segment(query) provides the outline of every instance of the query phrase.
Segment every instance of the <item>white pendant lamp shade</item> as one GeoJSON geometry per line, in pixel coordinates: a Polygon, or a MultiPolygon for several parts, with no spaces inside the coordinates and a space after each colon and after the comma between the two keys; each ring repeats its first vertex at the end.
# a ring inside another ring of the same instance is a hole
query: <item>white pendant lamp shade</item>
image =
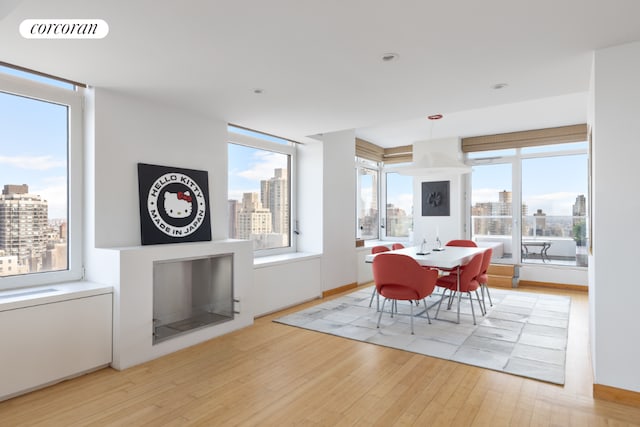
{"type": "Polygon", "coordinates": [[[420,176],[445,173],[450,174],[463,174],[471,172],[471,167],[463,163],[449,154],[441,152],[431,152],[424,155],[409,165],[405,167],[398,168],[398,172],[402,175],[416,176],[420,176]]]}

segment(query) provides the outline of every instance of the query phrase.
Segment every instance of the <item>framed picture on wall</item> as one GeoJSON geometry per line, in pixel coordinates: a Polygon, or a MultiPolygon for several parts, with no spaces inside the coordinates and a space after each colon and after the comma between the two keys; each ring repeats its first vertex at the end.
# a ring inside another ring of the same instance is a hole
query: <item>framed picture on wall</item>
{"type": "Polygon", "coordinates": [[[139,198],[142,245],[203,241],[211,241],[211,226],[209,205],[208,172],[204,171],[139,163],[138,169],[139,198]]]}
{"type": "Polygon", "coordinates": [[[434,182],[422,182],[422,216],[450,216],[450,181],[436,181],[434,182]]]}

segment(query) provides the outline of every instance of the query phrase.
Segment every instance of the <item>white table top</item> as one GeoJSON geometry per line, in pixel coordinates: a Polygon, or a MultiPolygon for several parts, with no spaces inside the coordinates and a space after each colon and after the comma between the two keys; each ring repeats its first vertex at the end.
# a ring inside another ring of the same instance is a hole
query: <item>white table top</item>
{"type": "MultiPolygon", "coordinates": [[[[408,255],[415,259],[420,265],[438,268],[451,269],[466,264],[477,254],[485,251],[487,248],[475,247],[467,247],[447,246],[441,251],[436,251],[429,249],[427,255],[418,255],[419,247],[408,247],[401,249],[386,252],[382,252],[382,254],[394,253],[408,255]]],[[[373,258],[380,254],[368,254],[365,259],[366,262],[373,262],[373,258]]]]}

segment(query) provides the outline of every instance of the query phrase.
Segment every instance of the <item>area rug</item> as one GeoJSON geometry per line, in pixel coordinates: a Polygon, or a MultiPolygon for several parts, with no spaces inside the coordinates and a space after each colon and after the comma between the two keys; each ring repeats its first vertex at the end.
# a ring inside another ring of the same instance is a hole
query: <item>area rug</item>
{"type": "MultiPolygon", "coordinates": [[[[456,315],[456,304],[448,311],[444,301],[438,319],[434,319],[440,295],[436,295],[426,298],[433,324],[429,324],[424,314],[414,318],[415,336],[410,333],[409,302],[398,302],[398,314],[391,317],[389,312],[390,302],[386,304],[380,327],[376,328],[379,313],[376,309],[376,300],[369,308],[372,286],[274,320],[280,323],[360,341],[394,348],[517,375],[556,384],[564,384],[568,327],[571,297],[520,292],[491,288],[492,306],[487,302],[487,316],[480,315],[476,301],[475,306],[477,325],[473,325],[469,301],[463,298],[461,306],[461,319],[459,324],[455,323],[456,315]]],[[[425,313],[422,301],[418,308],[414,307],[414,313],[425,313]]]]}

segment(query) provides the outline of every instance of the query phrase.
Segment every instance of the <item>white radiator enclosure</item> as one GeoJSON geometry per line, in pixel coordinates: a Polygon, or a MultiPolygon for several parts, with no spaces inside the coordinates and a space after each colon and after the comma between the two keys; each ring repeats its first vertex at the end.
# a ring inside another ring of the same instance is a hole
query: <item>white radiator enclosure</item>
{"type": "Polygon", "coordinates": [[[58,284],[41,287],[21,289],[0,292],[0,401],[5,399],[109,365],[112,359],[112,288],[85,282],[58,284]]]}

